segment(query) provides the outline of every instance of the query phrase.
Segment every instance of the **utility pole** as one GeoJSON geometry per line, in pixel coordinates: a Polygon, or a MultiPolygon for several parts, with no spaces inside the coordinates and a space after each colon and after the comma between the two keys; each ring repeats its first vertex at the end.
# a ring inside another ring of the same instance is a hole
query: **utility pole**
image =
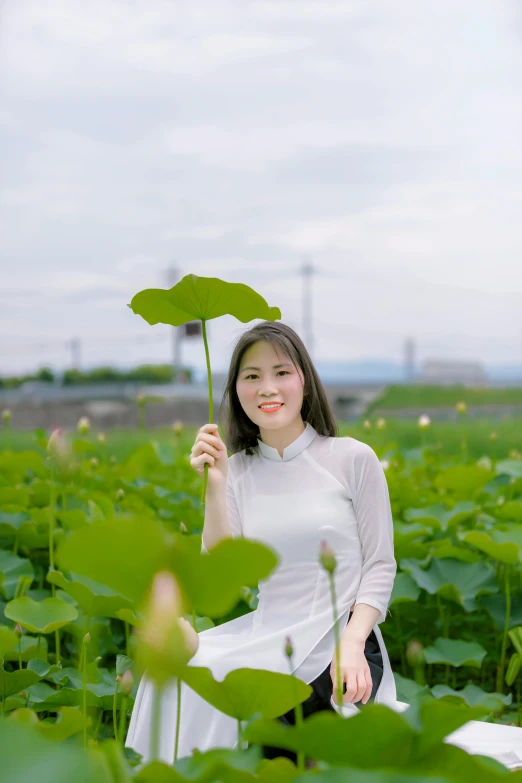
{"type": "Polygon", "coordinates": [[[302,276],[303,281],[302,294],[302,309],[304,342],[311,357],[313,360],[313,336],[312,313],[312,291],[311,278],[313,273],[318,270],[310,261],[308,257],[303,257],[303,262],[300,268],[299,272],[302,276]]]}
{"type": "Polygon", "coordinates": [[[415,374],[415,341],[411,338],[407,338],[405,342],[404,366],[405,374],[405,379],[407,383],[413,383],[415,374]]]}
{"type": "Polygon", "coordinates": [[[71,368],[80,371],[81,343],[80,338],[73,338],[67,342],[67,346],[68,345],[71,351],[71,368]]]}
{"type": "MultiPolygon", "coordinates": [[[[172,354],[173,378],[173,382],[180,381],[181,355],[181,338],[180,329],[184,329],[184,324],[180,327],[172,326],[171,344],[172,354]]],[[[180,269],[173,263],[166,271],[167,283],[171,288],[175,286],[181,278],[180,269]]]]}

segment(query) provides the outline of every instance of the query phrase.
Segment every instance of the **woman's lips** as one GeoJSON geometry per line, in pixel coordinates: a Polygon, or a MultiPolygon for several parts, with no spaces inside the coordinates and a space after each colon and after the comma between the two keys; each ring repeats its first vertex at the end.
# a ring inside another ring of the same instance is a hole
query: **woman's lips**
{"type": "Polygon", "coordinates": [[[266,408],[259,407],[259,411],[260,410],[266,413],[274,413],[278,411],[284,404],[281,404],[277,406],[279,407],[270,408],[266,409],[266,408]]]}

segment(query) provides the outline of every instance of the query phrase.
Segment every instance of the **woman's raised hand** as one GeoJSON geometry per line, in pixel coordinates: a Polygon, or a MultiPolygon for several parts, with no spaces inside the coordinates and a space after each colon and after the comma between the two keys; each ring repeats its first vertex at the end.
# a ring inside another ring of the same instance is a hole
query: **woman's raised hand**
{"type": "Polygon", "coordinates": [[[190,464],[203,479],[204,475],[204,467],[205,463],[209,463],[208,476],[208,483],[214,487],[222,485],[226,485],[228,470],[228,456],[226,446],[219,436],[218,425],[213,423],[207,423],[200,428],[190,454],[190,464]]]}

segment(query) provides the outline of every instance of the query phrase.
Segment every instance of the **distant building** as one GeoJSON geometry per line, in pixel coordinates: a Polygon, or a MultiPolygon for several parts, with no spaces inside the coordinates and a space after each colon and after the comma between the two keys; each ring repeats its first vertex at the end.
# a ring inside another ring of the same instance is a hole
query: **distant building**
{"type": "Polygon", "coordinates": [[[417,384],[443,385],[460,384],[471,386],[484,386],[488,385],[489,379],[484,366],[481,362],[475,361],[449,360],[427,360],[422,364],[420,373],[415,380],[417,384]]]}

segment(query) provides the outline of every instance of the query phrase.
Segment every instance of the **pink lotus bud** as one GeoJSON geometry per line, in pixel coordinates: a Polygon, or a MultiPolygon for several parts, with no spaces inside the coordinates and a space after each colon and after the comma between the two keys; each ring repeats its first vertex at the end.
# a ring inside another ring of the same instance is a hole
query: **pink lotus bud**
{"type": "Polygon", "coordinates": [[[180,532],[184,534],[185,533],[187,533],[187,528],[184,522],[180,522],[180,532]]]}
{"type": "Polygon", "coordinates": [[[23,629],[20,623],[16,623],[16,625],[14,631],[14,632],[18,639],[22,636],[23,632],[23,629]]]}
{"type": "Polygon", "coordinates": [[[292,637],[288,636],[285,639],[285,653],[288,658],[291,658],[294,652],[292,644],[291,638],[292,637]]]}
{"type": "Polygon", "coordinates": [[[184,426],[183,422],[179,420],[175,420],[172,425],[172,428],[177,434],[182,432],[184,428],[184,426]]]}
{"type": "Polygon", "coordinates": [[[131,670],[127,669],[121,678],[120,688],[124,694],[128,695],[131,693],[134,683],[134,679],[131,670]]]}
{"type": "Polygon", "coordinates": [[[89,644],[91,640],[91,637],[89,632],[88,632],[84,635],[83,639],[83,643],[85,644],[89,644]]]}
{"type": "Polygon", "coordinates": [[[125,495],[124,489],[120,488],[116,491],[116,499],[119,501],[123,499],[125,495]]]}
{"type": "Polygon", "coordinates": [[[325,539],[321,541],[320,560],[321,564],[326,571],[330,573],[334,572],[337,564],[336,559],[334,553],[332,549],[325,539]]]}

